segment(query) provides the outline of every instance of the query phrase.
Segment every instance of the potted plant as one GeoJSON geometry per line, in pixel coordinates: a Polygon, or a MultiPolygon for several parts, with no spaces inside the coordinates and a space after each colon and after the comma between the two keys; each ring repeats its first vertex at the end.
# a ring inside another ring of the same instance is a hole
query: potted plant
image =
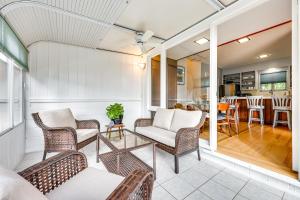
{"type": "Polygon", "coordinates": [[[108,117],[108,118],[112,120],[114,124],[121,124],[122,122],[124,111],[123,105],[121,104],[116,103],[114,104],[109,105],[106,109],[106,114],[108,117]]]}

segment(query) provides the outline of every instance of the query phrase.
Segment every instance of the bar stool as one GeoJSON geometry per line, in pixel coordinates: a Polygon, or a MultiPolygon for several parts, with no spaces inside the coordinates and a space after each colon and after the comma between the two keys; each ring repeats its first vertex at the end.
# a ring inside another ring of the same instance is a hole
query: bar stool
{"type": "Polygon", "coordinates": [[[263,97],[261,96],[247,96],[247,106],[249,110],[249,116],[248,125],[249,127],[253,120],[254,121],[260,121],[260,124],[263,125],[264,123],[264,114],[263,97]],[[259,112],[259,118],[257,118],[253,117],[253,112],[259,112]]]}
{"type": "Polygon", "coordinates": [[[291,116],[292,112],[291,111],[291,97],[289,96],[272,96],[272,106],[274,111],[274,115],[273,128],[279,123],[288,124],[288,127],[291,131],[291,116]],[[287,121],[279,120],[278,119],[278,113],[286,113],[287,115],[287,121]]]}

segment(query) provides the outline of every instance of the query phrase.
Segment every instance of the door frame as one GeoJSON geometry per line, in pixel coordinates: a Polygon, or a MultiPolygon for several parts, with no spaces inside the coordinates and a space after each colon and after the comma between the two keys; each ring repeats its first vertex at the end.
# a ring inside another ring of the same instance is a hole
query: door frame
{"type": "MultiPolygon", "coordinates": [[[[164,62],[161,62],[161,88],[161,107],[166,107],[167,97],[167,77],[166,54],[167,50],[207,30],[210,30],[210,37],[211,42],[210,47],[210,64],[211,62],[210,71],[210,91],[211,99],[210,110],[216,113],[217,105],[217,37],[217,30],[218,26],[235,17],[257,7],[262,4],[272,0],[239,0],[230,6],[207,18],[170,39],[166,41],[159,46],[152,50],[147,55],[147,73],[151,72],[151,57],[160,54],[161,56],[161,61],[164,57],[164,62]]],[[[300,20],[298,18],[300,11],[298,3],[298,0],[292,0],[292,39],[293,43],[292,54],[292,85],[300,85],[300,79],[297,80],[297,77],[300,77],[299,60],[300,56],[299,52],[300,46],[300,41],[298,36],[300,24],[300,20]]],[[[292,99],[293,103],[292,108],[293,112],[292,119],[293,128],[292,133],[292,156],[293,170],[298,171],[298,166],[300,166],[300,162],[298,150],[300,145],[300,136],[296,133],[300,132],[300,123],[296,123],[300,121],[300,103],[296,101],[300,99],[300,90],[295,87],[292,87],[292,99]]],[[[212,151],[217,151],[217,117],[213,115],[210,118],[210,138],[209,142],[200,140],[200,146],[208,149],[212,151]]],[[[150,110],[157,109],[150,106],[151,101],[151,73],[148,77],[148,109],[150,110]]]]}

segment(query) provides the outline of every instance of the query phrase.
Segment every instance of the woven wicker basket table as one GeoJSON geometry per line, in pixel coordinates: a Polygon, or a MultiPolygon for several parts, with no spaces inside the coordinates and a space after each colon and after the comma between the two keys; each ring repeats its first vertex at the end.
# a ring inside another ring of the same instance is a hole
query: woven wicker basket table
{"type": "Polygon", "coordinates": [[[98,142],[100,140],[104,142],[104,144],[108,146],[110,150],[108,152],[97,154],[97,162],[99,162],[99,158],[101,160],[108,171],[122,176],[127,176],[131,172],[136,169],[142,169],[150,171],[153,171],[154,177],[156,179],[156,146],[155,148],[156,143],[140,135],[138,135],[127,129],[123,129],[124,137],[119,137],[118,130],[114,131],[111,131],[111,137],[105,132],[98,133],[97,138],[98,142]],[[152,168],[147,164],[140,159],[138,157],[131,153],[131,151],[149,146],[151,144],[153,151],[153,164],[152,168]]]}

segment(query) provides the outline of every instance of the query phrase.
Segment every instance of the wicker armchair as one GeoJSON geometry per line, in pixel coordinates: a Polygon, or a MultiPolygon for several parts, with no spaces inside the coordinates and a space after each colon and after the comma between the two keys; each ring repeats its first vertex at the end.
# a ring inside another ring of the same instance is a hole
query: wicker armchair
{"type": "MultiPolygon", "coordinates": [[[[202,116],[198,124],[194,127],[185,128],[181,128],[174,134],[176,134],[175,141],[175,147],[168,145],[165,144],[160,141],[154,139],[150,136],[148,137],[143,134],[142,136],[156,142],[156,146],[161,149],[173,155],[174,155],[175,167],[175,173],[179,173],[179,157],[186,154],[196,151],[198,156],[198,160],[201,160],[199,148],[199,136],[201,127],[203,126],[207,115],[207,113],[203,112],[202,111],[202,116]]],[[[151,127],[153,124],[153,119],[147,118],[140,118],[135,121],[134,128],[136,134],[141,134],[136,131],[137,127],[151,127]]],[[[187,112],[189,111],[184,111],[187,112]]]]}
{"type": "MultiPolygon", "coordinates": [[[[44,136],[44,145],[45,143],[44,149],[43,160],[45,160],[47,153],[56,152],[62,152],[68,150],[78,150],[96,140],[98,131],[100,133],[100,123],[96,120],[76,120],[69,109],[63,109],[65,110],[49,111],[50,112],[64,112],[66,111],[72,114],[71,115],[70,118],[73,118],[74,123],[73,127],[68,125],[64,125],[63,127],[55,127],[51,126],[51,127],[47,126],[45,120],[41,120],[40,113],[32,113],[33,118],[38,127],[42,129],[44,136]],[[84,134],[83,131],[89,132],[84,137],[80,137],[84,134]]],[[[99,150],[99,144],[97,140],[97,153],[99,150]]]]}
{"type": "MultiPolygon", "coordinates": [[[[56,190],[56,188],[63,188],[68,181],[72,178],[74,182],[74,177],[78,176],[79,177],[83,175],[78,174],[83,171],[88,169],[86,157],[82,153],[75,151],[66,151],[41,162],[30,167],[21,172],[17,173],[29,182],[50,199],[52,199],[50,194],[56,190]]],[[[125,177],[110,194],[106,199],[109,200],[125,200],[129,199],[144,200],[150,200],[153,187],[153,182],[154,180],[152,172],[140,170],[135,170],[125,177]]],[[[104,172],[108,179],[112,176],[118,176],[108,172],[104,172]]],[[[105,185],[110,184],[107,182],[99,180],[98,183],[105,185]]],[[[82,187],[86,186],[81,184],[79,192],[84,191],[82,187]]],[[[88,194],[85,199],[89,199],[88,194]]],[[[103,199],[103,197],[99,197],[99,199],[103,199]]],[[[102,190],[102,187],[97,190],[102,190]]],[[[101,170],[94,170],[101,172],[101,170]]],[[[82,194],[83,196],[86,194],[82,194]]],[[[77,199],[81,197],[77,197],[77,199]]]]}

